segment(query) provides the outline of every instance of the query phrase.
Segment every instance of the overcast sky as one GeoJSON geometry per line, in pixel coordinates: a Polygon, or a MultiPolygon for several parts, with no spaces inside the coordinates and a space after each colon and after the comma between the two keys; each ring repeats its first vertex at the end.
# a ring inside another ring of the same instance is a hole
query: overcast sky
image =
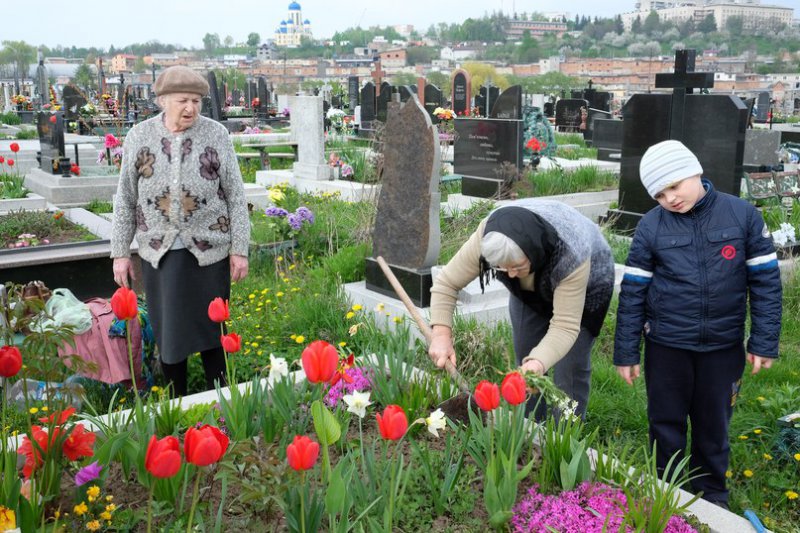
{"type": "MultiPolygon", "coordinates": [[[[22,40],[34,45],[97,46],[106,48],[112,44],[118,47],[133,43],[153,40],[202,48],[202,37],[207,33],[216,33],[223,39],[230,34],[236,42],[244,41],[250,32],[257,32],[264,39],[272,35],[279,23],[287,17],[290,0],[141,0],[104,3],[82,0],[37,0],[33,5],[36,11],[22,10],[17,15],[6,9],[0,35],[0,40],[22,40]]],[[[501,10],[506,13],[521,12],[566,12],[571,19],[576,14],[591,16],[608,16],[633,10],[635,0],[405,0],[300,0],[303,18],[310,20],[315,37],[331,37],[334,32],[359,25],[365,27],[376,25],[412,24],[423,33],[432,24],[442,22],[453,23],[501,10]]],[[[795,17],[800,17],[800,0],[769,0],[761,2],[795,8],[795,17]]]]}

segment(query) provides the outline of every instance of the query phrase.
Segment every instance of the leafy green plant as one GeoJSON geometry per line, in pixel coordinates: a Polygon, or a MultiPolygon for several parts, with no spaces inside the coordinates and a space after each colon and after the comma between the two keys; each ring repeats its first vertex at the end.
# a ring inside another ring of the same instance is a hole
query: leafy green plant
{"type": "Polygon", "coordinates": [[[0,217],[0,246],[5,247],[16,241],[21,234],[33,234],[39,239],[47,239],[51,242],[76,241],[84,241],[93,240],[97,238],[86,229],[67,220],[60,211],[53,213],[45,211],[35,211],[19,210],[0,217]]]}
{"type": "Polygon", "coordinates": [[[93,213],[98,214],[113,213],[113,203],[106,201],[97,199],[93,199],[83,208],[93,213]]]}
{"type": "Polygon", "coordinates": [[[553,417],[549,417],[539,431],[539,440],[541,448],[541,462],[537,475],[540,486],[554,489],[571,490],[578,484],[589,479],[591,475],[589,457],[587,452],[596,438],[597,430],[582,439],[583,425],[581,419],[573,416],[562,416],[557,419],[553,417]]]}
{"type": "Polygon", "coordinates": [[[415,439],[412,442],[414,464],[421,464],[422,468],[417,469],[424,475],[425,485],[429,487],[433,510],[437,516],[445,513],[458,486],[459,480],[463,471],[463,467],[469,441],[467,433],[451,422],[450,429],[444,437],[444,449],[439,453],[432,453],[429,447],[421,447],[415,439]]]}
{"type": "Polygon", "coordinates": [[[18,174],[4,173],[0,173],[0,198],[7,199],[18,199],[25,198],[30,190],[24,187],[24,176],[18,174]]]}

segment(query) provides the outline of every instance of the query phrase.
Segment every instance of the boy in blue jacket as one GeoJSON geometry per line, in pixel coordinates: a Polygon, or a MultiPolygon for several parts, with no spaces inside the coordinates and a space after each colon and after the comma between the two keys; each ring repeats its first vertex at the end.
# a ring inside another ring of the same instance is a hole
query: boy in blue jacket
{"type": "Polygon", "coordinates": [[[782,305],[780,272],[772,239],[759,212],[747,201],[715,190],[711,182],[701,177],[703,170],[696,156],[679,141],[668,140],[649,147],[640,163],[640,177],[647,191],[660,205],[646,213],[636,228],[620,291],[613,361],[621,377],[629,384],[640,375],[640,338],[645,338],[644,372],[648,401],[648,415],[651,444],[656,444],[656,464],[662,471],[673,454],[685,452],[687,437],[687,417],[691,421],[692,431],[690,466],[700,476],[691,482],[692,489],[710,501],[727,508],[728,492],[724,481],[729,459],[728,428],[746,359],[752,366],[752,374],[769,367],[778,355],[782,305]],[[745,353],[745,324],[748,295],[751,321],[750,335],[745,353]]]}

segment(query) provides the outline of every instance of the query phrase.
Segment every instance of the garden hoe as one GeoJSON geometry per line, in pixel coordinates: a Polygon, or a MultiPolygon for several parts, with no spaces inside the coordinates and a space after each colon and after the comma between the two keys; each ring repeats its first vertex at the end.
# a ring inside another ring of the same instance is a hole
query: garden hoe
{"type": "MultiPolygon", "coordinates": [[[[445,364],[445,369],[449,375],[455,382],[461,392],[443,402],[438,406],[451,420],[469,424],[468,410],[471,403],[475,407],[470,396],[470,387],[452,363],[448,359],[445,364]]],[[[398,296],[414,319],[425,339],[428,346],[432,339],[432,329],[422,316],[382,256],[377,256],[376,261],[398,296]]]]}

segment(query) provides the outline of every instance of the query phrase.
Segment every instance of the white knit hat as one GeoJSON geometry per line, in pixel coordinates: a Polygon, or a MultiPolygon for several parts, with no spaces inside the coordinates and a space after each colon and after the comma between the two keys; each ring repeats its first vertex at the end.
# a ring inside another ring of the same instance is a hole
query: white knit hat
{"type": "Polygon", "coordinates": [[[675,140],[667,140],[651,146],[642,157],[640,164],[640,178],[649,195],[654,198],[660,192],[679,181],[693,176],[702,174],[703,170],[697,157],[684,145],[680,142],[675,140]]]}

